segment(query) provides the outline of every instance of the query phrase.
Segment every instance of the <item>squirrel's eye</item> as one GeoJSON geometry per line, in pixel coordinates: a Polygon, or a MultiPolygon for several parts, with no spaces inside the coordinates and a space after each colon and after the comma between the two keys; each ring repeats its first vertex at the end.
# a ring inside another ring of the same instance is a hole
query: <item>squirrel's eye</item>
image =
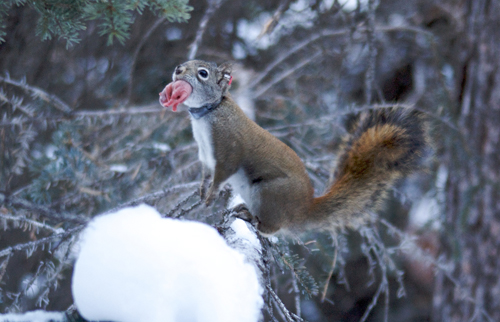
{"type": "Polygon", "coordinates": [[[208,74],[209,74],[207,70],[205,69],[199,69],[198,72],[198,74],[201,78],[206,79],[208,78],[208,74]]]}

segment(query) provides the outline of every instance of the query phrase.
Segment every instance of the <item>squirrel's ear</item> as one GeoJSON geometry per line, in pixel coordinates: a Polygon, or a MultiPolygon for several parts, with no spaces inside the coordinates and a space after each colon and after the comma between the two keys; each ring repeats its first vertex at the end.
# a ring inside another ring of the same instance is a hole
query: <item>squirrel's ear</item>
{"type": "Polygon", "coordinates": [[[226,62],[217,67],[218,72],[218,76],[219,78],[217,82],[222,89],[223,93],[225,93],[229,88],[231,84],[232,80],[232,74],[231,76],[232,68],[232,64],[228,62],[226,62]]]}

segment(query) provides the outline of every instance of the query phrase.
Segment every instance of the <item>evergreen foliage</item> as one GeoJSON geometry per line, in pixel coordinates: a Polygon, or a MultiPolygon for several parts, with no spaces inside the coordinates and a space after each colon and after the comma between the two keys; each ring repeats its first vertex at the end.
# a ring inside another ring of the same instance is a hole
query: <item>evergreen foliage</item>
{"type": "Polygon", "coordinates": [[[91,20],[98,20],[99,35],[106,36],[108,45],[112,45],[114,38],[123,44],[130,34],[130,27],[134,21],[134,12],[141,14],[147,8],[156,15],[165,18],[169,21],[186,22],[190,17],[189,12],[193,9],[188,4],[188,0],[111,0],[107,1],[91,0],[44,0],[40,1],[26,0],[5,0],[0,5],[0,41],[4,41],[5,25],[4,20],[11,6],[28,6],[34,9],[39,15],[36,32],[44,41],[55,36],[65,40],[68,47],[80,42],[80,32],[86,29],[86,23],[91,20]]]}
{"type": "Polygon", "coordinates": [[[84,225],[94,216],[144,202],[156,207],[164,216],[202,221],[217,227],[229,212],[222,197],[210,208],[203,207],[198,192],[201,170],[186,114],[167,111],[157,104],[158,94],[169,81],[174,67],[185,60],[190,48],[197,58],[214,61],[236,61],[232,94],[253,106],[258,123],[294,149],[303,160],[318,195],[324,190],[332,176],[331,170],[345,130],[344,121],[357,112],[395,105],[418,108],[436,123],[438,158],[428,161],[428,170],[395,187],[385,210],[373,215],[374,222],[355,231],[311,232],[302,236],[280,236],[277,242],[267,242],[262,255],[266,272],[265,321],[349,321],[421,321],[431,319],[433,276],[438,271],[442,285],[448,286],[455,305],[466,303],[465,309],[489,320],[488,298],[464,288],[464,280],[451,275],[462,254],[454,229],[468,221],[478,195],[490,188],[478,182],[464,194],[443,193],[453,187],[447,180],[449,159],[466,159],[468,138],[450,111],[470,111],[456,106],[454,101],[462,89],[464,66],[447,44],[461,37],[460,10],[423,0],[400,0],[354,1],[359,7],[350,9],[341,1],[242,1],[192,0],[190,4],[201,11],[185,24],[191,8],[186,1],[8,0],[0,2],[1,33],[6,41],[0,44],[0,313],[42,309],[64,311],[76,321],[80,321],[71,300],[70,286],[73,255],[70,251],[84,225]],[[436,201],[437,216],[452,195],[465,201],[458,224],[435,216],[420,226],[408,219],[422,195],[436,201]],[[434,256],[439,249],[439,233],[456,252],[447,257],[434,256]],[[441,160],[439,153],[451,146],[456,153],[441,160]]]}

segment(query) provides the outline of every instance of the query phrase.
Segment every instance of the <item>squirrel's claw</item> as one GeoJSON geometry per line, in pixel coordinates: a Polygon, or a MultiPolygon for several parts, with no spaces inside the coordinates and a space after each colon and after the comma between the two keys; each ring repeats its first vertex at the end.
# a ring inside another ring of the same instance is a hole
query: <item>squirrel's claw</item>
{"type": "Polygon", "coordinates": [[[205,199],[205,204],[207,207],[211,205],[213,202],[215,198],[214,194],[210,194],[212,195],[208,195],[205,199]]]}
{"type": "Polygon", "coordinates": [[[206,195],[205,200],[205,205],[208,206],[212,204],[215,198],[215,189],[212,183],[206,195]]]}

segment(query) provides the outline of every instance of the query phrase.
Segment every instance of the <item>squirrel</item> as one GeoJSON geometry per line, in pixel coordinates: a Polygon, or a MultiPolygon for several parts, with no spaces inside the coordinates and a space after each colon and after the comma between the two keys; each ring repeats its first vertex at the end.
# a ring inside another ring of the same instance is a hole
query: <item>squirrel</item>
{"type": "Polygon", "coordinates": [[[198,156],[202,164],[202,179],[201,196],[209,206],[223,183],[229,182],[235,193],[239,193],[248,206],[240,208],[249,212],[259,231],[265,235],[272,235],[281,230],[298,232],[310,229],[356,228],[368,220],[370,211],[378,210],[388,190],[394,182],[418,168],[422,153],[426,145],[425,131],[422,113],[409,108],[391,108],[375,110],[361,115],[344,142],[343,152],[339,155],[332,185],[323,196],[314,197],[314,190],[303,163],[293,150],[247,117],[228,92],[232,81],[231,63],[224,63],[219,66],[212,62],[193,60],[177,66],[173,74],[173,82],[167,85],[160,94],[160,103],[165,107],[171,106],[175,112],[178,105],[183,104],[189,107],[194,138],[199,146],[198,156]],[[206,169],[214,176],[207,192],[203,189],[206,169]]]}

